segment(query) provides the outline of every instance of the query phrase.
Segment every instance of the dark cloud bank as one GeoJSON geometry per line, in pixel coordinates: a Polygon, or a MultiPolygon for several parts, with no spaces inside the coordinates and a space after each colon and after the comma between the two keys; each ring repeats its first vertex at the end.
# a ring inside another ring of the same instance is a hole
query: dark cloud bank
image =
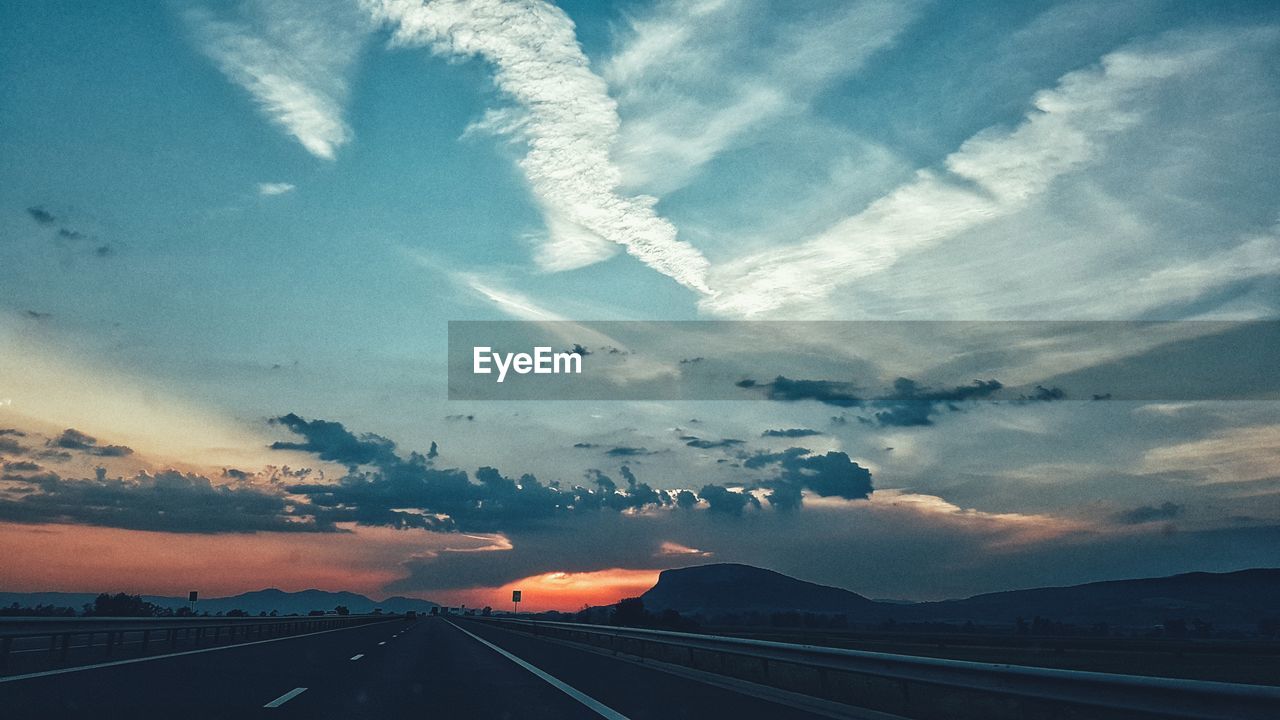
{"type": "MultiPolygon", "coordinates": [[[[112,478],[100,467],[94,478],[66,478],[24,458],[9,459],[0,488],[0,519],[21,522],[69,522],[135,529],[201,533],[271,531],[338,532],[342,523],[445,531],[492,532],[534,529],[563,518],[603,515],[662,508],[678,512],[702,509],[714,517],[733,517],[762,504],[749,490],[764,489],[770,505],[791,511],[802,507],[802,491],[852,499],[868,497],[872,490],[870,473],[843,453],[812,454],[805,448],[791,448],[781,453],[746,455],[746,474],[736,488],[706,483],[698,491],[658,489],[640,479],[629,465],[621,465],[616,478],[599,469],[588,469],[579,483],[545,482],[529,474],[510,476],[486,465],[473,472],[436,466],[438,451],[401,453],[392,439],[370,433],[355,434],[340,423],[288,414],[269,421],[292,432],[297,438],[273,442],[272,449],[301,451],[347,467],[347,473],[335,482],[312,481],[308,473],[273,475],[273,482],[253,484],[253,474],[237,469],[223,470],[224,483],[174,471],[112,478]]],[[[125,446],[99,445],[96,439],[72,428],[46,443],[52,452],[116,458],[133,452],[125,446]]],[[[705,441],[689,436],[683,438],[690,447],[738,447],[743,440],[705,441]]],[[[1,450],[12,455],[31,455],[35,452],[6,435],[1,450]]],[[[615,448],[605,454],[616,458],[650,453],[643,448],[615,448]]]]}
{"type": "MultiPolygon", "coordinates": [[[[740,388],[762,392],[770,400],[785,402],[814,401],[839,408],[864,408],[871,411],[871,415],[862,421],[884,426],[907,427],[932,425],[933,416],[943,410],[959,410],[959,403],[990,398],[1004,386],[997,380],[975,380],[972,384],[945,389],[934,389],[907,378],[897,378],[890,393],[867,397],[854,384],[840,381],[796,379],[778,376],[768,383],[747,378],[735,384],[740,388]]],[[[1023,400],[1053,400],[1063,398],[1062,390],[1038,388],[1038,395],[1023,400]]],[[[766,431],[765,436],[797,437],[817,432],[799,429],[766,431]]]]}
{"type": "MultiPolygon", "coordinates": [[[[753,496],[721,485],[705,484],[699,492],[659,490],[639,480],[629,466],[621,466],[622,484],[598,469],[587,470],[584,484],[566,485],[557,480],[544,483],[529,473],[514,479],[491,467],[480,467],[472,478],[463,470],[437,468],[430,458],[414,452],[402,458],[391,440],[373,434],[356,435],[337,423],[321,420],[308,421],[292,414],[274,420],[304,438],[303,442],[276,442],[272,448],[312,451],[321,458],[349,466],[349,473],[335,484],[300,484],[287,487],[290,493],[306,497],[318,514],[329,521],[479,532],[526,527],[557,516],[606,511],[617,512],[655,507],[693,508],[701,499],[712,514],[737,515],[760,502],[753,496]]],[[[820,495],[865,499],[872,490],[869,472],[841,452],[813,457],[803,448],[793,448],[775,456],[754,456],[748,468],[759,471],[757,478],[744,478],[743,487],[769,488],[770,503],[789,509],[800,507],[800,490],[809,489],[820,495]]],[[[705,441],[686,435],[686,444],[698,448],[736,446],[741,440],[705,441]]],[[[615,447],[605,453],[611,458],[651,454],[643,448],[615,447]]]]}

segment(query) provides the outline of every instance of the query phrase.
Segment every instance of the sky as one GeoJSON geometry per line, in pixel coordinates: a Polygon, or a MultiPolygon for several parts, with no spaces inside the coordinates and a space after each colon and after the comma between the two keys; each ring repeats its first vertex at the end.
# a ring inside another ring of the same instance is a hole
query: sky
{"type": "Polygon", "coordinates": [[[643,592],[664,568],[742,561],[877,598],[939,599],[1005,589],[1280,564],[1280,396],[1271,367],[1280,347],[1280,9],[1271,3],[814,1],[562,2],[535,0],[268,0],[100,4],[32,0],[0,6],[0,536],[0,589],[228,594],[267,587],[335,589],[498,607],[518,586],[530,609],[573,609],[643,592]],[[518,321],[611,372],[600,393],[520,399],[454,391],[449,322],[518,321]]]}

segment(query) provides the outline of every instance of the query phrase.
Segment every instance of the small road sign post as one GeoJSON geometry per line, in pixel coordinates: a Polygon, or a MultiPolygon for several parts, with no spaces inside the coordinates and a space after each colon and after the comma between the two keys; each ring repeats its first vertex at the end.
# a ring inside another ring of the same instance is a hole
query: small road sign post
{"type": "Polygon", "coordinates": [[[522,590],[513,590],[512,593],[513,610],[513,614],[518,614],[518,605],[521,601],[522,597],[522,590]]]}
{"type": "Polygon", "coordinates": [[[195,609],[198,598],[198,591],[192,590],[189,593],[188,601],[189,599],[189,607],[193,615],[195,614],[195,609]]]}

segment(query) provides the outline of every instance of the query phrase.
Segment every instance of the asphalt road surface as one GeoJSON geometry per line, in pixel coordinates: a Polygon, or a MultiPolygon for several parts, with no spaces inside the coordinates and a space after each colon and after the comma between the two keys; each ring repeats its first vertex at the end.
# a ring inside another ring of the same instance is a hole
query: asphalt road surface
{"type": "Polygon", "coordinates": [[[612,719],[749,718],[815,718],[820,716],[626,661],[476,622],[426,618],[413,622],[394,621],[261,642],[26,677],[0,678],[0,714],[7,720],[31,718],[227,718],[409,718],[612,719]]]}

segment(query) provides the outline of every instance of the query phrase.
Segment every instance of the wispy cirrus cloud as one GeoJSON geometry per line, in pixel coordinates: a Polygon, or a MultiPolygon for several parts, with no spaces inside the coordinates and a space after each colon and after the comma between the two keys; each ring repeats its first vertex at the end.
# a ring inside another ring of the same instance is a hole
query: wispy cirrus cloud
{"type": "Polygon", "coordinates": [[[232,81],[250,93],[262,113],[296,139],[314,156],[332,160],[337,149],[352,139],[352,132],[344,118],[352,71],[372,25],[353,4],[342,0],[245,0],[231,17],[223,17],[199,6],[184,13],[201,51],[232,81]]]}
{"type": "Polygon", "coordinates": [[[1232,46],[1234,39],[1221,33],[1182,34],[1106,54],[1097,66],[1067,73],[1054,88],[1036,94],[1033,108],[1014,129],[992,127],[970,138],[944,160],[943,167],[919,169],[914,179],[820,233],[797,244],[745,256],[720,267],[712,275],[712,284],[720,293],[701,302],[704,310],[723,315],[756,316],[789,307],[813,307],[847,284],[885,271],[906,255],[937,245],[973,228],[1021,210],[1059,178],[1099,160],[1109,138],[1137,126],[1143,118],[1144,101],[1163,81],[1205,68],[1232,46]]]}
{"type": "Polygon", "coordinates": [[[258,193],[262,196],[277,196],[291,192],[296,188],[293,184],[285,182],[264,182],[258,184],[258,193]]]}
{"type": "Polygon", "coordinates": [[[861,68],[874,54],[890,45],[917,16],[923,3],[870,0],[839,4],[834,8],[806,8],[797,13],[795,4],[742,2],[737,0],[704,0],[700,2],[661,2],[655,9],[632,18],[602,72],[618,98],[624,119],[617,154],[626,184],[665,193],[691,181],[701,167],[727,148],[754,138],[753,131],[772,120],[802,112],[814,95],[832,82],[861,68]]]}
{"type": "Polygon", "coordinates": [[[514,106],[489,113],[476,129],[500,133],[524,142],[528,151],[518,163],[543,211],[553,238],[539,250],[538,263],[546,269],[563,270],[595,262],[607,256],[603,243],[615,243],[652,268],[701,293],[710,293],[706,281],[707,261],[697,249],[676,238],[676,227],[654,210],[655,198],[623,194],[621,173],[609,157],[620,130],[616,104],[609,96],[606,84],[592,69],[576,38],[574,22],[560,9],[540,0],[448,0],[426,4],[410,0],[368,0],[363,4],[376,20],[395,27],[391,43],[403,46],[426,46],[439,55],[458,58],[481,57],[493,66],[495,86],[514,102],[514,106]]]}

